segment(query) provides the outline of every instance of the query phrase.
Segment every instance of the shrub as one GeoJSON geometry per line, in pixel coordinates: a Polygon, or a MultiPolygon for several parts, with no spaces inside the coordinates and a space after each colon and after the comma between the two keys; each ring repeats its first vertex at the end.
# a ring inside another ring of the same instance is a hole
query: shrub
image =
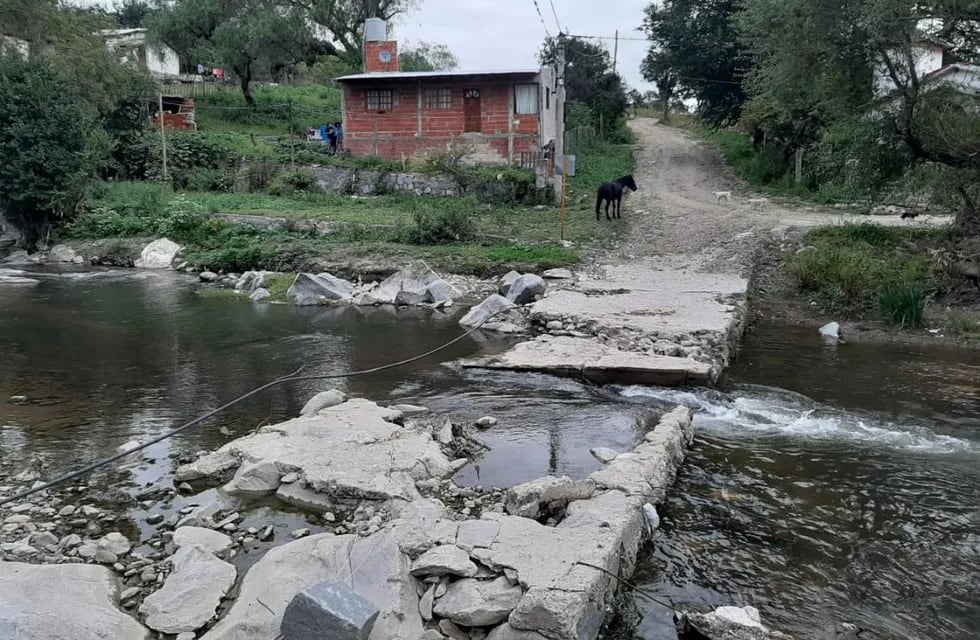
{"type": "Polygon", "coordinates": [[[425,245],[432,245],[466,241],[474,235],[476,227],[468,210],[472,208],[472,200],[465,199],[460,201],[432,203],[424,202],[416,202],[413,214],[413,226],[407,227],[405,241],[412,244],[425,245]]]}
{"type": "Polygon", "coordinates": [[[891,325],[905,329],[922,328],[923,322],[926,297],[924,290],[914,282],[903,282],[888,286],[883,291],[879,299],[880,307],[886,322],[891,325]]]}
{"type": "Polygon", "coordinates": [[[194,242],[199,240],[204,220],[200,205],[190,200],[184,194],[177,194],[167,205],[164,211],[164,216],[157,225],[158,232],[173,240],[180,242],[194,242]]]}
{"type": "Polygon", "coordinates": [[[875,262],[866,253],[856,249],[844,247],[821,247],[792,256],[788,265],[790,274],[796,281],[801,290],[813,292],[824,292],[836,303],[854,304],[877,284],[876,279],[877,270],[875,262]]]}
{"type": "Polygon", "coordinates": [[[202,168],[200,169],[189,171],[183,179],[186,189],[193,191],[203,191],[226,192],[231,191],[234,185],[234,179],[230,172],[226,170],[202,168]]]}
{"type": "Polygon", "coordinates": [[[250,163],[245,171],[245,182],[247,191],[252,192],[267,190],[280,170],[280,166],[276,164],[262,161],[250,163]]]}
{"type": "Polygon", "coordinates": [[[310,193],[318,190],[317,180],[314,174],[309,171],[298,170],[282,172],[275,175],[269,188],[269,193],[276,196],[291,196],[298,192],[305,193],[310,193]]]}

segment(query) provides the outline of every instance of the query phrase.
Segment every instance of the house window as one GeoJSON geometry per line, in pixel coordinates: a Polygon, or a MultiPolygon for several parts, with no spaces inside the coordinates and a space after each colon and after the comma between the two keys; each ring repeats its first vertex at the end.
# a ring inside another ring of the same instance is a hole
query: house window
{"type": "Polygon", "coordinates": [[[538,85],[534,84],[523,84],[514,86],[515,106],[514,110],[516,115],[524,115],[537,114],[539,111],[539,96],[538,85]]]}
{"type": "Polygon", "coordinates": [[[367,110],[372,111],[387,111],[392,109],[393,105],[393,94],[391,89],[383,89],[381,90],[367,90],[366,97],[367,110]]]}
{"type": "Polygon", "coordinates": [[[425,95],[425,107],[428,109],[450,109],[452,106],[452,93],[451,89],[427,89],[425,95]]]}

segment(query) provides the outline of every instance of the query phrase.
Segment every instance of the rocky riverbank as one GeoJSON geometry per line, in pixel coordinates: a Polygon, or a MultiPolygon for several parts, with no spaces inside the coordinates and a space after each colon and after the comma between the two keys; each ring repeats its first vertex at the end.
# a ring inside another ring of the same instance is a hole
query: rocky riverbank
{"type": "MultiPolygon", "coordinates": [[[[692,435],[690,410],[680,408],[660,418],[649,416],[651,430],[632,453],[601,452],[606,466],[583,480],[548,477],[505,490],[458,487],[451,478],[481,448],[472,435],[478,427],[454,424],[419,407],[385,407],[332,392],[320,396],[298,419],[266,427],[177,468],[174,488],[153,489],[138,496],[163,508],[181,491],[194,493],[215,482],[224,482],[217,498],[168,517],[150,516],[153,533],[141,541],[120,533],[133,530],[93,504],[84,484],[48,491],[1,509],[0,582],[10,586],[64,581],[66,597],[42,604],[27,596],[8,606],[8,619],[35,629],[31,638],[44,637],[37,611],[71,626],[73,639],[100,638],[95,619],[105,616],[123,629],[117,637],[148,637],[148,630],[166,634],[192,633],[205,638],[274,638],[291,598],[313,584],[336,577],[343,580],[380,610],[371,638],[569,638],[596,637],[618,584],[610,575],[628,576],[640,544],[653,532],[652,505],[662,501],[692,435]],[[232,560],[269,539],[272,530],[242,527],[244,504],[259,498],[310,513],[323,533],[298,528],[240,577],[232,560]],[[139,544],[155,550],[147,555],[134,550],[139,544]],[[72,595],[87,592],[84,604],[72,595]]],[[[0,495],[9,495],[42,479],[38,465],[17,471],[5,468],[0,495]]]]}

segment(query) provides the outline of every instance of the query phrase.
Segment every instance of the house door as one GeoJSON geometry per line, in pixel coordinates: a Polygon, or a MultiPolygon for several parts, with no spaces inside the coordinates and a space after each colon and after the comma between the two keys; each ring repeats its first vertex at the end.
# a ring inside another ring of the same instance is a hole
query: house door
{"type": "Polygon", "coordinates": [[[469,89],[464,91],[464,132],[481,132],[481,110],[480,91],[477,89],[469,89]]]}

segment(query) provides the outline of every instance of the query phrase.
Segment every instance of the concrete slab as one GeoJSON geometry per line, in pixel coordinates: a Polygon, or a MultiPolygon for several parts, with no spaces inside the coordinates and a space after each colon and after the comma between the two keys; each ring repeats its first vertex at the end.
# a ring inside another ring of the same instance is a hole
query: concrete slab
{"type": "Polygon", "coordinates": [[[520,343],[502,354],[459,361],[463,367],[551,373],[555,375],[581,377],[598,384],[616,383],[667,386],[712,385],[718,378],[718,369],[706,363],[698,362],[692,359],[625,351],[587,338],[545,336],[539,339],[520,343]]]}

